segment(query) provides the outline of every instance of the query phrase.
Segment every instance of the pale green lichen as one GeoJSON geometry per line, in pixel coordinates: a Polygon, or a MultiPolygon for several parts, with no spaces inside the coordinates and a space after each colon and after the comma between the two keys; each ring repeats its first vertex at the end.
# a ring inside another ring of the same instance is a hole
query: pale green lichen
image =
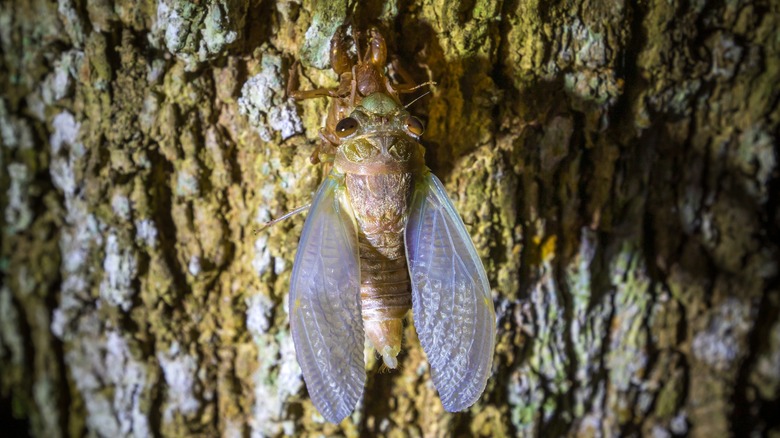
{"type": "Polygon", "coordinates": [[[296,359],[292,338],[289,332],[280,330],[274,334],[270,333],[272,312],[276,304],[263,295],[255,294],[247,298],[247,307],[246,318],[247,328],[252,335],[258,352],[257,360],[258,366],[252,377],[254,388],[254,404],[250,423],[253,436],[275,436],[286,430],[294,432],[294,424],[286,421],[285,407],[291,397],[297,394],[303,387],[302,373],[296,359]]]}
{"type": "Polygon", "coordinates": [[[196,277],[202,272],[201,259],[196,255],[191,255],[188,262],[187,266],[187,270],[191,276],[196,277]]]}
{"type": "Polygon", "coordinates": [[[30,167],[35,162],[30,160],[33,146],[32,132],[30,126],[24,119],[20,119],[9,113],[4,99],[0,99],[0,153],[0,167],[8,179],[8,187],[4,197],[3,217],[5,225],[3,233],[7,235],[13,235],[25,230],[29,227],[33,219],[31,186],[33,182],[35,169],[30,167]],[[12,161],[7,164],[4,163],[5,151],[13,152],[18,151],[16,155],[17,161],[12,161]]]}
{"type": "Polygon", "coordinates": [[[272,141],[274,131],[278,132],[283,140],[302,132],[303,127],[294,105],[284,94],[284,85],[282,77],[282,60],[278,55],[265,54],[261,62],[260,71],[248,79],[241,89],[241,96],[238,100],[238,107],[241,114],[247,116],[249,123],[257,132],[264,141],[272,141]]]}
{"type": "MultiPolygon", "coordinates": [[[[609,371],[611,383],[616,389],[618,400],[609,400],[616,407],[619,400],[634,382],[642,378],[648,361],[646,332],[643,328],[643,318],[648,312],[648,308],[652,295],[649,290],[651,280],[647,277],[644,262],[633,244],[627,242],[610,263],[609,269],[611,283],[615,289],[613,325],[610,329],[609,346],[606,361],[606,367],[609,371]]],[[[601,329],[606,331],[606,326],[601,329]]]]}
{"type": "Polygon", "coordinates": [[[125,221],[130,220],[130,202],[129,198],[120,192],[116,191],[111,198],[111,206],[114,213],[117,217],[125,221]]]}
{"type": "Polygon", "coordinates": [[[49,140],[51,151],[51,157],[50,172],[54,185],[60,189],[66,196],[74,196],[76,189],[75,170],[76,162],[85,155],[84,146],[78,140],[80,124],[76,122],[75,118],[70,112],[64,111],[55,116],[52,120],[53,132],[49,140]]]}
{"type": "Polygon", "coordinates": [[[562,67],[572,65],[575,71],[564,74],[564,85],[566,90],[579,99],[586,101],[591,101],[598,105],[613,105],[622,91],[618,85],[614,70],[608,67],[611,61],[607,54],[607,42],[603,32],[597,32],[590,26],[575,18],[570,25],[564,28],[563,33],[567,35],[566,41],[572,46],[564,45],[560,51],[558,64],[562,67]]]}
{"type": "MultiPolygon", "coordinates": [[[[14,304],[11,289],[4,284],[0,289],[0,329],[0,357],[4,363],[10,364],[16,367],[20,367],[24,365],[25,355],[25,340],[16,329],[19,325],[19,314],[14,304]]],[[[15,374],[21,370],[10,371],[15,374]]],[[[5,272],[5,268],[0,271],[5,272]]],[[[4,386],[0,386],[4,390],[4,386]]]]}
{"type": "Polygon", "coordinates": [[[591,101],[598,105],[614,104],[619,96],[621,91],[617,84],[617,81],[613,71],[609,71],[604,73],[585,72],[568,73],[564,75],[564,85],[566,90],[576,97],[585,101],[591,101]]]}
{"type": "MultiPolygon", "coordinates": [[[[252,259],[252,266],[257,275],[261,276],[266,273],[271,265],[272,259],[270,249],[267,245],[268,239],[268,235],[260,234],[254,243],[254,255],[252,259]]],[[[268,210],[264,210],[263,219],[258,220],[258,224],[270,220],[270,214],[268,210]]]]}
{"type": "Polygon", "coordinates": [[[330,67],[330,58],[329,54],[330,46],[330,41],[337,28],[346,22],[347,17],[350,6],[350,0],[336,0],[334,1],[318,1],[314,3],[314,9],[310,25],[306,32],[304,41],[299,53],[300,60],[304,65],[311,66],[320,69],[324,69],[330,67]]]}
{"type": "Polygon", "coordinates": [[[595,31],[592,27],[575,18],[572,23],[571,28],[571,41],[577,46],[574,58],[574,64],[589,69],[595,69],[604,67],[607,60],[606,49],[606,41],[602,32],[595,31]]]}
{"type": "Polygon", "coordinates": [[[84,55],[83,51],[77,50],[71,50],[63,53],[61,57],[55,61],[53,71],[47,75],[40,87],[40,93],[42,100],[42,104],[51,105],[61,99],[71,94],[73,89],[75,80],[78,76],[78,70],[81,66],[84,59],[84,55]]]}
{"type": "Polygon", "coordinates": [[[150,435],[149,410],[152,395],[146,363],[142,359],[137,357],[138,351],[134,353],[128,341],[119,333],[112,330],[107,334],[106,345],[105,368],[107,377],[114,386],[112,405],[115,409],[120,432],[129,436],[144,437],[150,435]]]}
{"type": "Polygon", "coordinates": [[[512,408],[511,421],[517,429],[527,434],[537,429],[540,418],[548,419],[557,409],[557,399],[571,390],[572,382],[568,380],[566,370],[570,360],[565,349],[564,337],[568,336],[565,325],[559,313],[561,309],[554,280],[551,274],[552,267],[548,260],[539,266],[542,276],[531,290],[528,302],[535,316],[533,329],[534,333],[533,351],[528,358],[527,362],[514,371],[509,387],[509,397],[512,408]]]}
{"type": "Polygon", "coordinates": [[[737,299],[729,299],[718,306],[711,312],[710,321],[704,329],[697,332],[692,342],[691,346],[693,357],[717,371],[725,371],[731,369],[733,363],[739,359],[743,353],[744,338],[752,326],[751,322],[752,318],[750,306],[743,303],[737,299]]]}
{"type": "Polygon", "coordinates": [[[686,413],[683,411],[678,415],[673,418],[670,422],[670,431],[679,436],[683,436],[688,433],[689,427],[686,413]]]}
{"type": "MultiPolygon", "coordinates": [[[[141,129],[147,134],[149,134],[157,121],[156,119],[159,111],[161,97],[154,93],[149,93],[144,100],[143,106],[138,117],[138,122],[141,129]]],[[[157,78],[149,78],[150,82],[156,82],[157,78]]]]}
{"type": "MultiPolygon", "coordinates": [[[[58,420],[60,416],[58,410],[55,408],[57,396],[57,384],[56,377],[49,375],[41,375],[36,377],[33,382],[32,393],[36,408],[48,414],[42,418],[42,420],[39,431],[40,435],[55,436],[59,435],[58,430],[58,420]]],[[[32,430],[35,430],[35,425],[32,430]]]]}
{"type": "Polygon", "coordinates": [[[247,2],[236,0],[216,0],[201,4],[175,0],[158,0],[155,21],[152,27],[152,41],[184,61],[188,70],[196,70],[198,64],[224,55],[225,50],[241,38],[245,24],[247,2]]]}
{"type": "Polygon", "coordinates": [[[135,222],[136,234],[138,243],[148,246],[150,249],[154,249],[158,243],[158,231],[154,221],[147,219],[142,219],[135,222]]]}
{"type": "Polygon", "coordinates": [[[507,389],[511,415],[510,420],[514,427],[525,436],[532,436],[534,431],[538,427],[537,423],[541,412],[541,406],[544,401],[544,389],[541,381],[538,375],[533,368],[524,366],[517,369],[511,376],[507,389]]]}
{"type": "Polygon", "coordinates": [[[742,58],[744,49],[736,41],[734,35],[724,32],[717,32],[708,38],[705,44],[711,51],[711,68],[709,76],[718,80],[725,81],[729,80],[733,77],[742,58]]]}
{"type": "Polygon", "coordinates": [[[221,146],[227,140],[216,128],[212,127],[206,131],[205,138],[205,147],[208,152],[205,156],[204,165],[210,170],[210,182],[215,188],[222,189],[230,186],[231,182],[231,173],[233,166],[229,161],[227,152],[221,146]]]}
{"type": "Polygon", "coordinates": [[[87,412],[87,424],[90,430],[103,436],[117,436],[140,437],[148,436],[150,427],[148,420],[151,390],[148,386],[146,364],[135,355],[128,340],[114,330],[102,334],[101,325],[95,315],[85,316],[78,321],[77,327],[72,333],[77,334],[82,342],[71,344],[71,348],[65,353],[65,359],[74,383],[80,394],[87,412]],[[106,386],[113,390],[106,391],[106,386]]]}
{"type": "Polygon", "coordinates": [[[178,163],[176,176],[175,191],[176,195],[185,198],[194,198],[200,194],[200,164],[194,159],[186,159],[179,163],[178,163]]]}
{"type": "Polygon", "coordinates": [[[6,169],[11,182],[6,196],[8,201],[4,211],[5,226],[4,231],[9,234],[15,234],[28,228],[33,219],[33,215],[30,203],[30,197],[29,190],[32,177],[26,165],[21,163],[10,163],[6,169]]]}
{"type": "Polygon", "coordinates": [[[730,153],[730,158],[733,165],[747,176],[752,177],[745,180],[744,189],[748,194],[759,202],[766,202],[769,190],[769,183],[772,172],[777,167],[777,158],[775,150],[775,140],[766,130],[762,123],[752,126],[740,134],[737,148],[730,153]]]}
{"type": "Polygon", "coordinates": [[[164,423],[173,423],[175,413],[186,417],[196,413],[201,404],[194,394],[194,389],[197,379],[196,375],[198,368],[196,359],[181,348],[179,343],[175,342],[165,351],[158,352],[157,357],[165,379],[167,389],[166,394],[166,405],[162,414],[164,423]]]}
{"type": "Polygon", "coordinates": [[[97,219],[88,212],[88,207],[77,189],[81,186],[75,178],[85,153],[84,145],[79,141],[80,126],[71,113],[63,112],[55,116],[52,123],[54,129],[49,141],[51,149],[51,162],[49,168],[52,181],[64,198],[65,212],[65,226],[62,231],[59,243],[62,261],[61,274],[63,278],[61,287],[59,304],[52,314],[51,330],[59,339],[68,340],[77,336],[69,330],[70,325],[79,317],[84,300],[91,298],[87,287],[89,275],[86,268],[90,252],[101,243],[102,238],[99,232],[100,225],[97,219]]]}
{"type": "Polygon", "coordinates": [[[103,261],[103,279],[100,285],[100,297],[111,305],[120,307],[124,311],[128,311],[132,305],[132,299],[135,293],[133,284],[137,271],[136,255],[131,246],[124,245],[120,246],[119,239],[114,232],[109,232],[105,246],[105,257],[103,261]]]}
{"type": "Polygon", "coordinates": [[[601,357],[605,340],[604,334],[607,330],[608,318],[613,309],[612,303],[601,295],[593,294],[591,288],[593,282],[591,265],[598,250],[596,234],[589,230],[582,228],[578,255],[570,263],[566,273],[566,282],[573,304],[571,327],[571,334],[576,360],[577,369],[575,375],[579,383],[579,388],[574,395],[575,402],[574,409],[574,417],[582,417],[600,406],[604,396],[603,388],[594,385],[588,378],[601,372],[601,357]]]}
{"type": "MultiPolygon", "coordinates": [[[[230,23],[230,17],[219,3],[213,3],[208,6],[208,12],[205,18],[202,33],[204,41],[205,52],[211,54],[220,53],[224,48],[237,40],[239,27],[230,23]]],[[[202,47],[199,51],[202,56],[206,56],[201,54],[204,51],[202,47]]],[[[238,4],[240,2],[233,2],[238,4]]],[[[242,14],[237,16],[244,16],[242,14]]]]}
{"type": "Polygon", "coordinates": [[[81,47],[83,43],[84,29],[84,25],[74,0],[58,0],[58,12],[66,32],[70,38],[71,42],[77,47],[81,47]]]}
{"type": "MultiPolygon", "coordinates": [[[[18,148],[24,150],[32,149],[34,144],[31,129],[28,123],[23,119],[18,118],[9,112],[5,98],[0,98],[0,145],[4,148],[13,150],[18,148]]],[[[1,161],[4,154],[0,154],[1,161]]]]}

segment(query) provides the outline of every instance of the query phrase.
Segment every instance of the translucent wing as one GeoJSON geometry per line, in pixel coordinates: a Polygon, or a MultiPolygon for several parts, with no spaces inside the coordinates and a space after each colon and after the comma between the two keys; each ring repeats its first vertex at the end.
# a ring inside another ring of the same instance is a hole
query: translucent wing
{"type": "Polygon", "coordinates": [[[363,352],[364,340],[359,289],[359,261],[356,230],[349,207],[339,202],[339,183],[332,175],[321,186],[315,198],[304,226],[293,268],[290,293],[290,323],[298,360],[312,401],[323,416],[329,421],[337,423],[351,413],[362,394],[366,377],[363,352]]]}
{"type": "Polygon", "coordinates": [[[446,194],[441,182],[428,171],[415,185],[405,237],[408,264],[411,280],[414,323],[422,346],[430,362],[432,377],[445,409],[451,412],[460,411],[472,405],[483,392],[491,369],[495,337],[495,315],[486,273],[463,223],[446,194]]]}

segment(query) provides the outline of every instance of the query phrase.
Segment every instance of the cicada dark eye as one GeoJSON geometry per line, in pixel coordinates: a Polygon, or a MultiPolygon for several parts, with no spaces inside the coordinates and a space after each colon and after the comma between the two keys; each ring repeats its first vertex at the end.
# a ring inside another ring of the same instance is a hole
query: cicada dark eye
{"type": "Polygon", "coordinates": [[[405,122],[405,126],[408,132],[417,137],[419,137],[423,134],[424,130],[423,124],[420,120],[413,116],[409,116],[405,122]]]}
{"type": "Polygon", "coordinates": [[[341,138],[347,137],[353,134],[357,130],[358,126],[357,120],[351,117],[347,117],[338,122],[335,129],[336,135],[341,138]]]}

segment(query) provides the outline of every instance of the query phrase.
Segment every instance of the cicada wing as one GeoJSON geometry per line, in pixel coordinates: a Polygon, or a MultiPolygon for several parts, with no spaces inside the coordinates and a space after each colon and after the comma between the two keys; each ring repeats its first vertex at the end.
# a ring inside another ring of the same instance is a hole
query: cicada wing
{"type": "Polygon", "coordinates": [[[350,207],[339,200],[340,184],[332,175],[322,185],[317,193],[304,226],[293,268],[290,290],[290,323],[297,356],[312,402],[328,421],[338,423],[351,413],[362,394],[366,377],[364,358],[364,332],[362,323],[359,287],[360,283],[359,257],[356,231],[350,207]]]}
{"type": "Polygon", "coordinates": [[[495,314],[486,273],[464,224],[447,196],[441,182],[427,170],[424,176],[415,185],[405,236],[408,266],[411,280],[414,323],[422,346],[430,362],[432,378],[445,409],[451,412],[463,410],[472,405],[483,392],[491,370],[496,330],[495,314]]]}

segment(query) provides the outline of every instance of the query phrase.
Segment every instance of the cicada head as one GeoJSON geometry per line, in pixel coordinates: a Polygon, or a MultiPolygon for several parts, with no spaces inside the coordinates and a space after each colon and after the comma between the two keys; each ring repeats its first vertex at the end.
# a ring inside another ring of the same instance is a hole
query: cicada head
{"type": "Polygon", "coordinates": [[[347,118],[342,119],[336,126],[335,133],[343,140],[337,151],[334,165],[340,172],[355,174],[375,174],[412,172],[424,166],[424,150],[417,140],[423,133],[423,124],[409,113],[403,106],[387,94],[378,92],[365,97],[347,118]]]}

